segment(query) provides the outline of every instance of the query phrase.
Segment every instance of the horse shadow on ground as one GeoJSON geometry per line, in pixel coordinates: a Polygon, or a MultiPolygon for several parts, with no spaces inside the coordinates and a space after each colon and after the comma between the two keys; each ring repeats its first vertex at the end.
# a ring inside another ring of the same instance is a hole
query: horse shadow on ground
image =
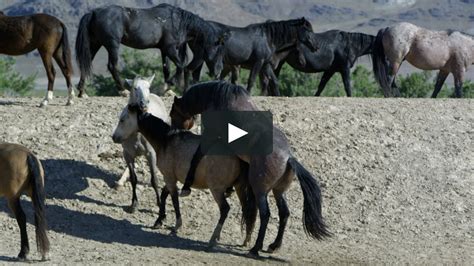
{"type": "MultiPolygon", "coordinates": [[[[125,219],[116,219],[106,215],[97,213],[85,213],[62,206],[47,204],[47,214],[49,230],[75,237],[107,244],[118,243],[136,246],[169,248],[181,250],[203,252],[208,251],[208,243],[184,238],[172,233],[166,234],[146,228],[146,226],[134,223],[125,219]]],[[[97,166],[91,165],[84,162],[72,160],[47,159],[42,161],[46,175],[46,188],[47,198],[76,200],[87,203],[92,203],[108,207],[123,207],[112,204],[106,203],[78,194],[89,187],[88,178],[103,180],[108,185],[103,188],[110,189],[115,183],[116,175],[97,166]]],[[[244,251],[229,245],[219,245],[209,252],[228,254],[238,256],[245,256],[244,251]]],[[[22,205],[26,213],[28,222],[33,224],[33,210],[30,202],[22,199],[22,205]]],[[[5,212],[11,215],[5,200],[0,198],[0,211],[5,212]]],[[[280,258],[266,257],[265,260],[282,262],[280,258]]],[[[10,257],[0,256],[0,261],[12,261],[10,257]]]]}

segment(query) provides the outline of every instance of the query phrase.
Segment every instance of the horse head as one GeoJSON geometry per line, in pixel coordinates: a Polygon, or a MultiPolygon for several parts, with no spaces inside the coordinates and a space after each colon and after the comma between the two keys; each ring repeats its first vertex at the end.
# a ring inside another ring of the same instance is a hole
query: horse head
{"type": "Polygon", "coordinates": [[[313,30],[312,25],[306,18],[302,17],[299,21],[298,40],[298,42],[303,44],[307,46],[312,52],[316,52],[320,48],[318,43],[313,36],[313,30]]]}
{"type": "Polygon", "coordinates": [[[174,101],[171,108],[170,114],[171,122],[172,126],[181,129],[190,130],[193,126],[195,117],[187,112],[182,99],[175,96],[174,101]]]}
{"type": "Polygon", "coordinates": [[[127,79],[125,81],[131,91],[129,101],[129,105],[137,105],[145,112],[147,111],[149,102],[150,90],[151,85],[154,79],[155,75],[150,77],[144,78],[137,76],[133,80],[127,79]]]}

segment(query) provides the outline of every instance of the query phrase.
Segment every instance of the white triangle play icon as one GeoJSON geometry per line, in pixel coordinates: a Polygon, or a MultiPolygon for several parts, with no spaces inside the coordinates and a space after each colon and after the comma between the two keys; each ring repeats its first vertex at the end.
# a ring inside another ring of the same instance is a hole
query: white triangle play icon
{"type": "Polygon", "coordinates": [[[230,143],[248,134],[248,132],[241,129],[237,127],[232,124],[228,123],[228,143],[230,143]]]}

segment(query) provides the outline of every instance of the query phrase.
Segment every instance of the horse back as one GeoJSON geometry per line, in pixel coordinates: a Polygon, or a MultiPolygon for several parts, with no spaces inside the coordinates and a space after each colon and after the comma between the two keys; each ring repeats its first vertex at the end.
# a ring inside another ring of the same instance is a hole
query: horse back
{"type": "Polygon", "coordinates": [[[0,196],[4,196],[8,198],[19,196],[23,191],[29,187],[29,169],[27,163],[27,156],[32,153],[25,147],[17,144],[4,143],[0,145],[0,196]]]}

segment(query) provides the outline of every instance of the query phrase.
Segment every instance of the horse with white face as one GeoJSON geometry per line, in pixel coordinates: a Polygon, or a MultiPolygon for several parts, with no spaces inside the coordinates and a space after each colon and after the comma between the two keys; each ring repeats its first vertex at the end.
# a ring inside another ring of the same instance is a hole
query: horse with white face
{"type": "Polygon", "coordinates": [[[454,31],[433,31],[408,23],[400,23],[390,27],[386,28],[379,31],[374,45],[373,54],[373,62],[374,72],[376,79],[381,86],[386,97],[395,96],[401,96],[395,84],[395,77],[404,59],[417,68],[425,70],[439,70],[434,91],[431,97],[436,98],[444,83],[448,75],[452,73],[454,77],[455,85],[455,97],[462,97],[462,86],[465,73],[470,65],[474,64],[474,37],[469,35],[454,31]]]}
{"type": "MultiPolygon", "coordinates": [[[[142,156],[146,156],[150,168],[151,178],[151,183],[155,191],[157,199],[157,203],[159,206],[159,193],[156,174],[157,172],[157,163],[156,152],[144,136],[139,133],[128,134],[127,129],[134,127],[136,125],[131,124],[134,120],[129,118],[130,114],[127,108],[124,108],[120,115],[119,122],[115,129],[112,137],[115,143],[121,143],[123,150],[123,156],[127,165],[126,169],[117,183],[117,187],[121,187],[130,178],[132,185],[132,202],[129,211],[134,212],[138,204],[138,200],[136,192],[137,178],[135,171],[135,158],[142,156]],[[126,138],[122,138],[118,136],[129,136],[126,138]]],[[[149,88],[153,80],[154,76],[147,78],[140,78],[138,77],[132,80],[127,79],[126,81],[129,87],[139,87],[141,88],[139,92],[133,91],[130,95],[129,101],[133,102],[135,99],[144,97],[143,93],[147,94],[147,97],[149,112],[165,121],[169,121],[168,113],[161,98],[154,94],[150,93],[149,88]]]]}

